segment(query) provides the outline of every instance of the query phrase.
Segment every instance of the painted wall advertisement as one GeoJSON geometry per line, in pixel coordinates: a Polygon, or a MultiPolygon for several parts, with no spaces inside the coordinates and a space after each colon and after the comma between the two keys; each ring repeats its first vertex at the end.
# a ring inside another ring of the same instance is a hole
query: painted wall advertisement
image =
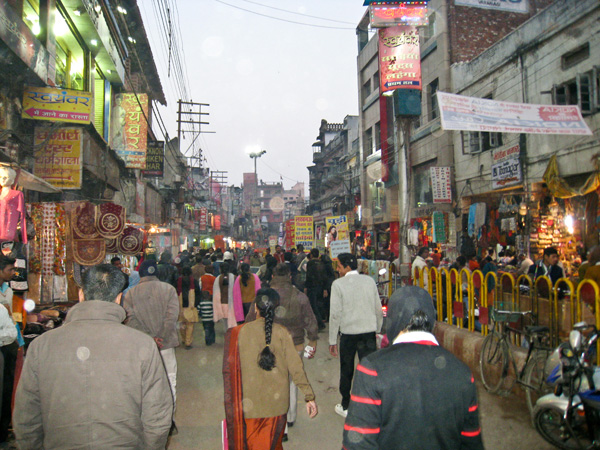
{"type": "Polygon", "coordinates": [[[344,214],[340,216],[333,216],[327,217],[325,222],[326,234],[325,233],[326,246],[330,247],[332,242],[340,240],[344,240],[349,239],[348,223],[347,218],[344,214]]]}
{"type": "Polygon", "coordinates": [[[93,94],[89,92],[53,88],[37,87],[29,86],[25,88],[23,100],[22,118],[50,121],[54,122],[58,121],[82,124],[89,124],[91,120],[91,115],[93,104],[93,94]]]}
{"type": "Polygon", "coordinates": [[[493,151],[492,172],[492,189],[498,189],[519,184],[522,180],[522,176],[520,160],[520,147],[518,145],[505,149],[496,149],[493,151]]]}
{"type": "Polygon", "coordinates": [[[147,94],[133,94],[125,93],[116,95],[111,112],[110,129],[110,145],[124,161],[127,168],[140,169],[146,169],[147,132],[148,102],[148,98],[147,94]]]}
{"type": "Polygon", "coordinates": [[[379,57],[380,79],[380,94],[402,88],[415,89],[421,90],[421,74],[419,38],[417,28],[413,26],[396,26],[394,27],[384,28],[379,30],[379,57]]]}
{"type": "Polygon", "coordinates": [[[146,162],[146,170],[142,171],[143,175],[147,177],[163,177],[164,171],[164,141],[150,141],[147,143],[146,162]]]}
{"type": "Polygon", "coordinates": [[[455,4],[459,6],[465,6],[474,7],[499,11],[504,11],[520,13],[528,13],[528,0],[455,0],[455,4]]]}
{"type": "Polygon", "coordinates": [[[451,203],[452,199],[451,178],[451,167],[430,167],[430,174],[432,186],[433,203],[451,203]]]}
{"type": "Polygon", "coordinates": [[[295,242],[296,246],[301,243],[304,247],[305,251],[313,248],[313,241],[314,237],[313,232],[313,216],[295,216],[295,242]]]}
{"type": "Polygon", "coordinates": [[[34,144],[37,149],[35,153],[34,174],[56,187],[67,189],[80,189],[82,176],[82,128],[61,128],[52,132],[47,128],[36,128],[35,133],[34,144]]]}
{"type": "Polygon", "coordinates": [[[583,118],[577,105],[542,105],[515,103],[457,95],[438,91],[437,96],[440,109],[442,129],[447,130],[480,131],[485,132],[572,135],[593,135],[583,118]]]}

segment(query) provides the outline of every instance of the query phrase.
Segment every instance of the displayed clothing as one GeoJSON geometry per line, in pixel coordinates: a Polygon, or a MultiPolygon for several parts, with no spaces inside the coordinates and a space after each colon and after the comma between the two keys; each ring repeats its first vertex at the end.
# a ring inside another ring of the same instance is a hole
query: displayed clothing
{"type": "Polygon", "coordinates": [[[26,230],[26,211],[23,193],[17,190],[11,189],[4,195],[0,194],[0,241],[14,241],[17,237],[17,229],[19,224],[21,224],[21,239],[25,245],[28,241],[26,230]]]}
{"type": "Polygon", "coordinates": [[[96,227],[100,235],[106,239],[113,239],[119,237],[125,228],[126,218],[126,210],[121,206],[108,202],[96,206],[95,211],[95,221],[96,227]]]}

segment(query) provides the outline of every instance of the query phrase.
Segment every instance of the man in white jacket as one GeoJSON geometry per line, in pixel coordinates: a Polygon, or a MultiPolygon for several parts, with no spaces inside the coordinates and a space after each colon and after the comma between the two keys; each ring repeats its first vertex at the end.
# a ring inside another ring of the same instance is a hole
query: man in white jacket
{"type": "Polygon", "coordinates": [[[376,350],[376,333],[380,331],[383,321],[381,303],[376,285],[372,278],[358,273],[356,257],[349,253],[343,253],[338,256],[339,264],[337,269],[341,277],[333,282],[331,290],[329,330],[329,349],[332,356],[338,357],[338,335],[339,333],[340,381],[339,388],[343,401],[335,406],[335,412],[341,416],[346,417],[350,399],[350,393],[354,371],[354,363],[356,354],[361,359],[376,350]]]}

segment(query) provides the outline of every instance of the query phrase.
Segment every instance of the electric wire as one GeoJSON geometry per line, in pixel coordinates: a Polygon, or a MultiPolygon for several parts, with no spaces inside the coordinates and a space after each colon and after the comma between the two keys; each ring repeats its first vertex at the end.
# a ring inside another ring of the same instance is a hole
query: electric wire
{"type": "Polygon", "coordinates": [[[267,8],[292,14],[316,19],[338,23],[353,25],[355,25],[354,23],[332,19],[316,16],[306,14],[292,11],[267,5],[249,0],[240,0],[242,1],[260,6],[267,8]]]}
{"type": "Polygon", "coordinates": [[[285,22],[295,24],[306,26],[331,29],[350,30],[355,30],[357,27],[339,27],[322,25],[312,24],[304,22],[300,22],[276,17],[265,14],[260,13],[225,2],[221,0],[213,0],[219,3],[226,5],[230,7],[263,17],[285,22]]]}

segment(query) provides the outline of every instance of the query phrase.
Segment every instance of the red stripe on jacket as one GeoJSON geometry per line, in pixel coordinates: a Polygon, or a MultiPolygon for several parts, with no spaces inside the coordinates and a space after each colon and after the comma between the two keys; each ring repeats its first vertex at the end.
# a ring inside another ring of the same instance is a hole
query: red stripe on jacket
{"type": "Polygon", "coordinates": [[[382,403],[381,399],[373,399],[365,397],[361,397],[353,395],[351,395],[351,400],[360,403],[368,404],[373,405],[381,405],[382,403]]]}
{"type": "Polygon", "coordinates": [[[378,375],[377,371],[370,369],[367,368],[359,364],[357,366],[357,370],[358,370],[368,375],[373,376],[378,376],[378,375]]]}
{"type": "Polygon", "coordinates": [[[353,427],[347,424],[344,425],[344,430],[349,431],[353,431],[357,432],[361,434],[377,434],[380,432],[380,428],[369,428],[357,427],[353,427]]]}
{"type": "Polygon", "coordinates": [[[481,432],[481,428],[478,428],[480,429],[471,432],[463,431],[460,434],[466,437],[474,437],[478,436],[481,432]]]}

